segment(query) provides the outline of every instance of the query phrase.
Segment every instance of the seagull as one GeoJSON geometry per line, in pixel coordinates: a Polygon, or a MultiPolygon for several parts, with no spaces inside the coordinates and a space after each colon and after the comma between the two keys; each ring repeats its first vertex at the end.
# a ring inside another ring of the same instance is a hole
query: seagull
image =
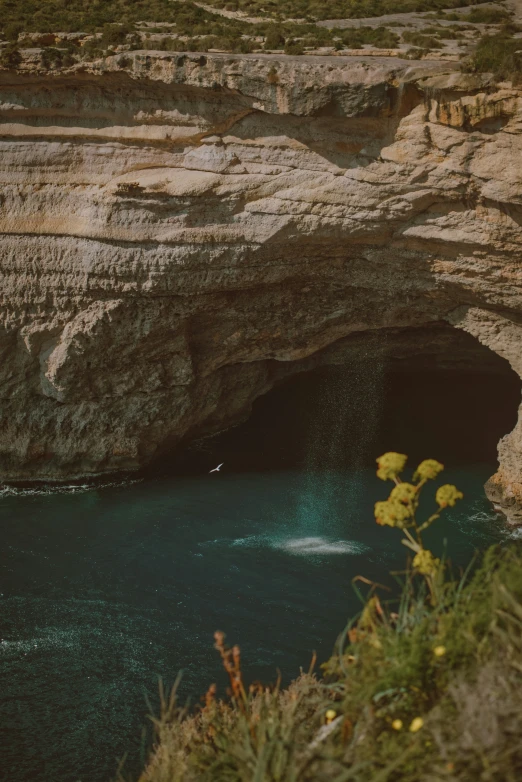
{"type": "Polygon", "coordinates": [[[216,472],[219,472],[224,463],[221,463],[215,468],[209,471],[209,474],[216,472]]]}

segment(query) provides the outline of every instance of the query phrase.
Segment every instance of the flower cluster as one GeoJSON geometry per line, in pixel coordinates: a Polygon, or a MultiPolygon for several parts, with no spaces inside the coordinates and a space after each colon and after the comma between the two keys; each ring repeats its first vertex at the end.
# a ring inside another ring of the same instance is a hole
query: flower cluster
{"type": "Polygon", "coordinates": [[[436,588],[436,581],[442,570],[441,561],[428,550],[423,547],[422,533],[439,518],[443,509],[449,506],[453,507],[464,496],[454,485],[446,484],[436,490],[435,497],[438,508],[422,524],[416,518],[421,492],[427,481],[436,479],[444,468],[443,464],[433,459],[424,460],[418,466],[413,475],[412,482],[402,481],[399,476],[406,464],[407,456],[394,452],[387,452],[377,459],[378,468],[377,476],[383,480],[393,480],[394,485],[387,500],[375,503],[374,510],[375,519],[378,524],[400,529],[403,533],[402,543],[414,553],[413,569],[426,580],[433,604],[437,601],[436,588]]]}
{"type": "Polygon", "coordinates": [[[417,492],[417,488],[411,484],[404,482],[395,486],[392,491],[388,500],[375,503],[375,516],[377,523],[401,529],[403,529],[412,523],[416,508],[417,492]]]}
{"type": "Polygon", "coordinates": [[[414,474],[413,478],[415,481],[420,480],[424,481],[436,478],[439,473],[443,471],[444,465],[437,461],[432,459],[428,459],[421,462],[414,474]]]}
{"type": "Polygon", "coordinates": [[[463,499],[463,494],[453,485],[447,484],[440,487],[439,488],[436,493],[436,503],[442,508],[449,506],[454,507],[458,499],[463,499]]]}
{"type": "Polygon", "coordinates": [[[440,566],[440,559],[434,557],[430,551],[425,549],[420,549],[413,560],[413,566],[420,574],[428,576],[435,576],[440,566]]]}
{"type": "Polygon", "coordinates": [[[377,476],[382,480],[393,480],[397,478],[399,474],[403,471],[406,464],[407,459],[406,455],[393,452],[387,452],[376,460],[378,465],[377,476]]]}
{"type": "Polygon", "coordinates": [[[411,510],[408,506],[399,501],[386,500],[375,503],[375,507],[374,511],[376,520],[378,524],[403,529],[407,526],[412,517],[411,510]]]}
{"type": "Polygon", "coordinates": [[[412,505],[417,495],[417,488],[412,484],[406,482],[402,482],[393,488],[389,499],[392,501],[398,501],[406,505],[412,505]]]}

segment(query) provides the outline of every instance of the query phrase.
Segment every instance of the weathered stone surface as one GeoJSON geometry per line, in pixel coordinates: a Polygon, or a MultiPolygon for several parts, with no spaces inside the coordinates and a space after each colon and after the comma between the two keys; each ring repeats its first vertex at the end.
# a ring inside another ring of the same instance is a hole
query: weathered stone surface
{"type": "MultiPolygon", "coordinates": [[[[4,480],[62,479],[137,468],[186,437],[221,428],[244,416],[253,400],[284,375],[328,359],[341,347],[347,361],[359,348],[358,337],[386,327],[406,337],[416,354],[430,351],[429,340],[413,335],[439,334],[444,322],[462,329],[500,355],[522,376],[522,353],[518,339],[522,309],[520,254],[522,239],[521,92],[505,87],[494,92],[487,80],[459,74],[453,64],[359,57],[287,58],[281,62],[269,56],[179,55],[137,52],[122,66],[121,56],[53,75],[38,73],[30,57],[23,72],[0,71],[0,305],[0,471],[4,480]]],[[[522,501],[522,429],[517,428],[500,443],[500,469],[492,484],[496,499],[515,519],[517,503],[522,501]]]]}

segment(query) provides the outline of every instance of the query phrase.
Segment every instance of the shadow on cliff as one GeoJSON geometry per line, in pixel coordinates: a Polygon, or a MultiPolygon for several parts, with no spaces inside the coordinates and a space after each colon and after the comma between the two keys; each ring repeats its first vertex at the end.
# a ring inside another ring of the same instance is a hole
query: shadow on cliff
{"type": "Polygon", "coordinates": [[[421,460],[427,454],[451,467],[480,463],[494,467],[498,440],[515,426],[520,395],[520,380],[507,363],[468,335],[456,332],[453,353],[447,351],[448,344],[442,340],[430,353],[408,356],[398,342],[390,341],[388,354],[367,347],[367,360],[362,362],[359,357],[347,364],[327,364],[298,374],[284,381],[254,402],[250,416],[245,422],[221,434],[198,440],[169,456],[165,455],[147,470],[147,474],[200,473],[224,460],[228,471],[312,470],[316,471],[365,469],[373,467],[376,454],[390,450],[408,453],[412,462],[421,460]]]}

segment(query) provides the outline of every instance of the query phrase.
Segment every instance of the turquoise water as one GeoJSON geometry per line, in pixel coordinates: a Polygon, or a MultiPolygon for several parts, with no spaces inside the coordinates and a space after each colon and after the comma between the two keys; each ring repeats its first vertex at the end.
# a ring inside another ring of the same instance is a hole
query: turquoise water
{"type": "MultiPolygon", "coordinates": [[[[1,779],[13,782],[101,782],[113,778],[119,760],[126,754],[129,773],[139,769],[150,740],[145,697],[156,707],[158,676],[169,685],[183,669],[181,696],[196,702],[214,680],[223,694],[226,685],[213,644],[213,632],[220,629],[241,646],[247,680],[275,681],[279,670],[285,682],[308,666],[314,650],[325,660],[347,619],[360,609],[350,579],[359,574],[383,582],[390,570],[403,568],[406,554],[395,531],[378,527],[373,520],[373,503],[388,493],[371,466],[374,456],[386,447],[408,448],[410,453],[447,459],[443,448],[458,454],[443,477],[463,489],[466,499],[429,532],[428,542],[439,555],[447,548],[456,567],[467,563],[475,550],[507,536],[484,496],[482,486],[495,467],[490,457],[499,432],[491,431],[491,443],[481,450],[472,436],[453,442],[435,414],[416,416],[413,399],[426,399],[414,393],[403,416],[389,418],[385,405],[362,408],[353,385],[349,396],[357,405],[345,405],[330,384],[326,395],[322,379],[305,400],[297,385],[260,403],[248,424],[223,437],[200,443],[180,462],[158,466],[139,481],[95,487],[73,487],[63,490],[5,490],[0,497],[1,568],[0,573],[0,703],[1,779]],[[208,470],[224,460],[222,473],[209,475],[208,470]]],[[[471,432],[475,421],[468,386],[464,382],[456,427],[460,439],[464,416],[471,432]]],[[[509,421],[498,424],[507,432],[509,421]]]]}

